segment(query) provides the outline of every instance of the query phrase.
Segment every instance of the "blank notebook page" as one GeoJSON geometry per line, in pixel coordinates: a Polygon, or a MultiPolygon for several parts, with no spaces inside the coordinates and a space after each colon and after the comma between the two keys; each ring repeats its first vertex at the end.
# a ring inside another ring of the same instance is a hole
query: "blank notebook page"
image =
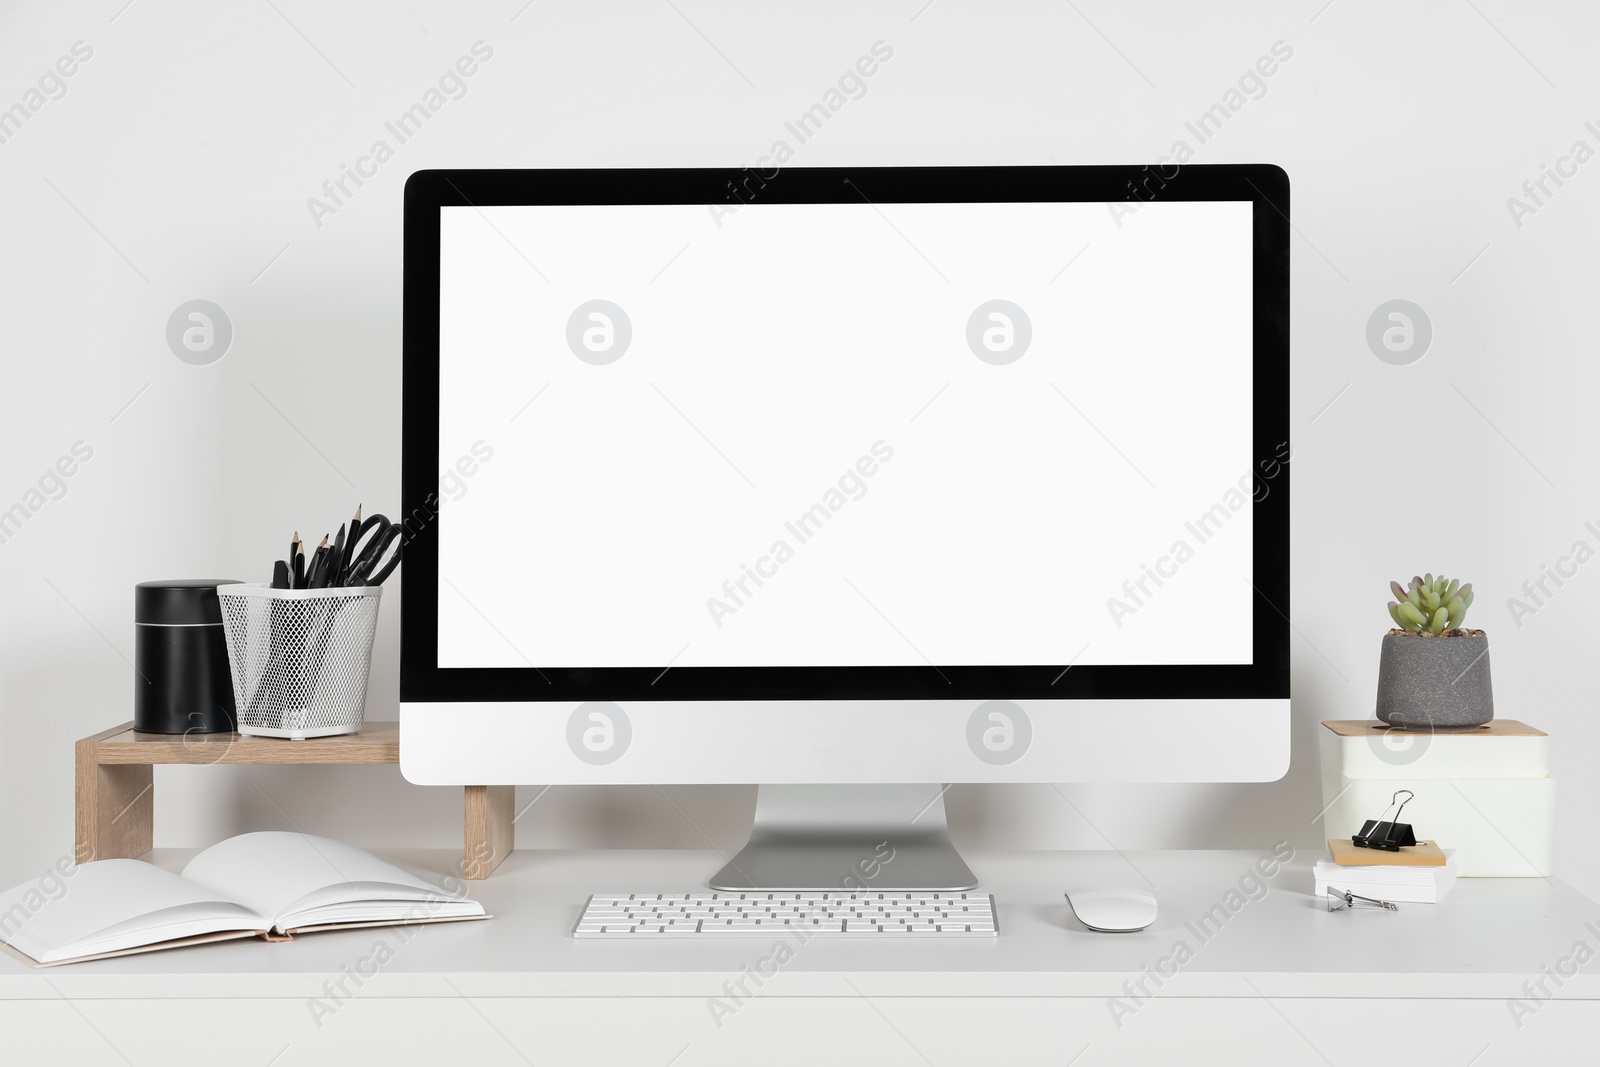
{"type": "Polygon", "coordinates": [[[242,835],[222,842],[198,854],[184,869],[184,877],[240,902],[273,919],[281,918],[294,907],[314,895],[316,904],[363,900],[443,898],[449,894],[357,848],[328,838],[289,832],[261,832],[242,835]]]}
{"type": "Polygon", "coordinates": [[[164,920],[190,922],[214,917],[215,921],[203,924],[216,931],[235,929],[263,929],[269,924],[212,887],[197,885],[149,863],[128,859],[112,859],[82,864],[62,880],[65,890],[52,897],[41,890],[38,881],[28,882],[0,896],[0,912],[12,917],[5,928],[8,943],[41,962],[78,955],[68,949],[86,943],[97,952],[105,947],[93,945],[97,934],[120,925],[137,930],[147,929],[158,936],[131,938],[130,945],[159,939],[164,920]],[[149,917],[148,924],[137,921],[149,917]]]}

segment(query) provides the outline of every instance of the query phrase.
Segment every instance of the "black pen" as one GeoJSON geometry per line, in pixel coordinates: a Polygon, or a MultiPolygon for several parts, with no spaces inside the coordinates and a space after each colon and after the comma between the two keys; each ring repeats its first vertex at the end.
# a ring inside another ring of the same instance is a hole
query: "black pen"
{"type": "Polygon", "coordinates": [[[271,588],[276,589],[286,589],[290,588],[289,568],[287,563],[283,560],[275,560],[271,588]]]}

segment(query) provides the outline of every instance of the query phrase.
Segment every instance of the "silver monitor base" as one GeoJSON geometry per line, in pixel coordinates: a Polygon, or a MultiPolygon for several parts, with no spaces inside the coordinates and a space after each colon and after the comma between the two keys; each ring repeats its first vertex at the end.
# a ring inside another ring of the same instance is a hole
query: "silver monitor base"
{"type": "Polygon", "coordinates": [[[895,890],[961,891],[976,888],[978,881],[949,841],[942,787],[934,785],[759,785],[753,832],[748,844],[710,880],[711,889],[737,891],[878,891],[895,890]]]}

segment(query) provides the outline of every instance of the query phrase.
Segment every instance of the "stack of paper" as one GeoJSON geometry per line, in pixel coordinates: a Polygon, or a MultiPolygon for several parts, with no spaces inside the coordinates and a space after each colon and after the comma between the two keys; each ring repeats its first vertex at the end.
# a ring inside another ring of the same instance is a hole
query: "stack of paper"
{"type": "Polygon", "coordinates": [[[1408,903],[1437,903],[1454,887],[1458,872],[1455,849],[1442,850],[1432,842],[1419,842],[1418,846],[1395,853],[1355,848],[1347,839],[1333,839],[1329,841],[1330,855],[1314,864],[1314,894],[1321,898],[1331,888],[1388,901],[1408,903]]]}

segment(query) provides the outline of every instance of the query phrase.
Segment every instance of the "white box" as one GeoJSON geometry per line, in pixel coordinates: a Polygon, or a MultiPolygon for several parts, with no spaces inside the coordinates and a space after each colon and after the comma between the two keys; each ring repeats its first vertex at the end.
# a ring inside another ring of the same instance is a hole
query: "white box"
{"type": "Polygon", "coordinates": [[[1402,821],[1413,824],[1419,837],[1435,840],[1444,848],[1458,850],[1461,877],[1549,876],[1553,862],[1556,784],[1548,769],[1548,738],[1544,733],[1513,720],[1497,720],[1478,730],[1455,733],[1408,734],[1388,729],[1378,720],[1325,721],[1319,735],[1326,837],[1346,837],[1358,831],[1365,820],[1379,818],[1397,790],[1409,789],[1416,795],[1406,806],[1402,821]]]}

